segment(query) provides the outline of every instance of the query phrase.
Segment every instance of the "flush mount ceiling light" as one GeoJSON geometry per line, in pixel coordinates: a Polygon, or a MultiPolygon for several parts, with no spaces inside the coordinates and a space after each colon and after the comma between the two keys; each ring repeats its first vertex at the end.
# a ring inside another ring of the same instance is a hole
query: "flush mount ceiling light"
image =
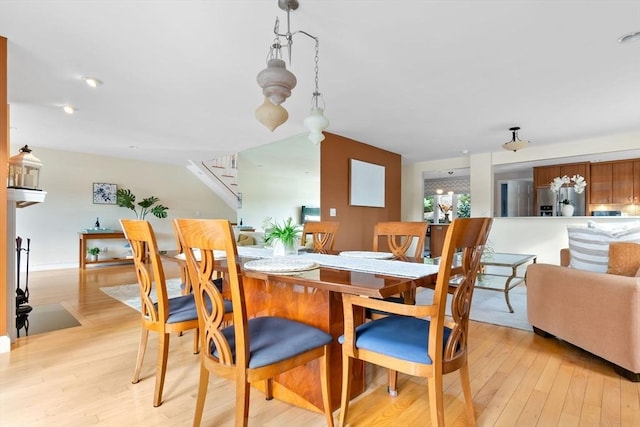
{"type": "Polygon", "coordinates": [[[640,31],[635,31],[637,32],[632,32],[624,35],[619,38],[618,41],[620,43],[625,43],[635,41],[640,41],[640,31]]]}
{"type": "Polygon", "coordinates": [[[521,149],[528,147],[529,141],[523,140],[518,139],[518,130],[520,130],[520,127],[513,127],[509,129],[512,133],[512,140],[507,142],[503,144],[503,148],[507,150],[515,152],[521,149]]]}
{"type": "Polygon", "coordinates": [[[102,85],[103,83],[102,81],[96,78],[92,77],[82,76],[82,80],[89,86],[93,88],[97,88],[97,87],[102,85]]]}
{"type": "Polygon", "coordinates": [[[305,126],[310,130],[309,139],[316,144],[324,139],[322,132],[330,123],[324,115],[324,101],[319,90],[319,38],[301,30],[291,32],[290,25],[290,12],[296,10],[300,3],[296,0],[278,0],[278,7],[287,12],[287,33],[280,33],[279,26],[279,19],[276,18],[274,29],[275,38],[270,47],[267,59],[267,67],[257,75],[257,82],[263,89],[265,101],[256,111],[256,118],[272,131],[287,120],[288,114],[281,105],[291,94],[292,89],[296,86],[297,82],[295,75],[286,69],[286,63],[282,58],[283,39],[286,40],[289,64],[291,64],[293,38],[294,34],[303,34],[315,41],[315,89],[312,95],[312,103],[311,114],[304,121],[305,126]],[[273,108],[267,104],[271,104],[277,108],[273,108]]]}
{"type": "Polygon", "coordinates": [[[63,105],[62,108],[65,113],[70,115],[74,114],[75,111],[77,111],[77,109],[70,105],[63,105]]]}

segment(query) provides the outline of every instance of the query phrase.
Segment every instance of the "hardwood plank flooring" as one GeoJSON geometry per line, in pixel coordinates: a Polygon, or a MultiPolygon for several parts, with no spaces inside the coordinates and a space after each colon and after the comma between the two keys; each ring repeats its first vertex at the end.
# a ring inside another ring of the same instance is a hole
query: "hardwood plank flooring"
{"type": "MultiPolygon", "coordinates": [[[[131,385],[139,335],[139,313],[101,292],[99,288],[136,282],[135,272],[130,265],[110,267],[92,267],[84,271],[73,269],[30,273],[30,305],[59,303],[78,319],[82,326],[19,338],[10,353],[0,354],[0,426],[188,426],[192,424],[199,369],[198,356],[192,354],[192,333],[172,337],[162,406],[152,407],[157,339],[151,333],[141,382],[131,385]]],[[[531,332],[473,322],[470,335],[470,368],[477,426],[640,426],[640,385],[619,377],[607,362],[564,342],[538,337],[531,332]]],[[[351,426],[430,426],[426,382],[409,376],[399,375],[399,397],[391,398],[386,392],[386,370],[369,366],[370,384],[366,393],[351,402],[349,418],[351,426]]],[[[249,426],[322,426],[324,416],[274,400],[266,401],[262,393],[252,388],[249,426]]],[[[207,426],[232,426],[235,399],[234,384],[211,375],[203,422],[207,426]]],[[[444,376],[446,425],[467,426],[458,373],[444,376]]],[[[168,277],[178,277],[179,273],[173,264],[166,266],[168,277]]]]}

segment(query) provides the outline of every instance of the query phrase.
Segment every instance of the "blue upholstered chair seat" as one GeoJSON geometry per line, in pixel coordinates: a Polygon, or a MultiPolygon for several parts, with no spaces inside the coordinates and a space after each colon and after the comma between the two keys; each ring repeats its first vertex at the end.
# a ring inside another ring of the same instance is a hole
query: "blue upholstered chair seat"
{"type": "MultiPolygon", "coordinates": [[[[250,358],[248,368],[257,368],[278,362],[320,346],[326,345],[332,341],[332,336],[314,327],[296,321],[275,317],[260,317],[248,319],[248,331],[250,346],[250,358]]],[[[230,346],[235,360],[235,334],[234,326],[230,326],[222,330],[230,346]]],[[[212,343],[212,353],[219,358],[217,351],[212,343]]]]}
{"type": "MultiPolygon", "coordinates": [[[[195,299],[193,294],[181,296],[168,299],[169,311],[169,315],[166,323],[174,323],[197,319],[197,310],[195,304],[195,299]]],[[[228,313],[232,312],[232,303],[228,300],[224,300],[225,308],[225,313],[228,313]]],[[[211,311],[211,303],[207,300],[207,309],[211,311]]]]}
{"type": "MultiPolygon", "coordinates": [[[[356,328],[356,337],[355,344],[356,348],[369,350],[378,353],[413,362],[425,364],[433,364],[427,353],[429,334],[430,321],[413,317],[393,315],[381,319],[365,323],[356,328]]],[[[449,328],[444,329],[444,343],[446,343],[451,332],[449,328]]],[[[340,336],[338,340],[342,345],[344,342],[344,336],[340,336]]]]}

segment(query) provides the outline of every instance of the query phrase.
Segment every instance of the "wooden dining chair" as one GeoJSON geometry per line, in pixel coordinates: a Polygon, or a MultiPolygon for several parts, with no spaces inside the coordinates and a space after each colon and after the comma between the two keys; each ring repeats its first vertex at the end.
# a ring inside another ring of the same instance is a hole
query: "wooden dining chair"
{"type": "Polygon", "coordinates": [[[313,252],[321,253],[325,253],[333,251],[333,247],[339,226],[339,222],[331,221],[321,221],[317,222],[305,222],[303,228],[300,243],[300,247],[305,247],[307,243],[307,240],[311,234],[312,247],[313,252]]]}
{"type": "MultiPolygon", "coordinates": [[[[428,223],[424,222],[412,222],[394,221],[392,222],[379,222],[374,225],[373,244],[373,251],[376,252],[382,247],[381,243],[385,242],[388,249],[396,259],[405,260],[408,258],[422,258],[428,223]],[[415,249],[412,254],[408,253],[413,244],[415,249]]],[[[385,300],[398,303],[415,304],[415,289],[409,289],[400,296],[393,296],[385,298],[385,300]]],[[[367,318],[378,318],[387,314],[376,310],[366,310],[367,318]]]]}
{"type": "MultiPolygon", "coordinates": [[[[179,264],[180,271],[181,277],[181,283],[180,287],[183,295],[187,295],[192,292],[192,288],[190,280],[188,275],[186,262],[179,264]]],[[[176,243],[177,255],[184,256],[184,250],[181,243],[178,232],[175,222],[173,223],[174,235],[176,243]]]]}
{"type": "Polygon", "coordinates": [[[397,258],[404,258],[408,257],[419,258],[423,258],[424,246],[428,224],[427,222],[391,221],[393,222],[379,222],[374,225],[373,246],[373,251],[378,251],[381,246],[381,239],[386,242],[389,251],[397,258]],[[415,244],[413,254],[408,253],[414,243],[415,244]]]}
{"type": "Polygon", "coordinates": [[[135,385],[139,381],[148,339],[149,331],[158,332],[158,350],[156,370],[156,379],[153,402],[154,407],[160,406],[162,402],[162,395],[168,356],[168,352],[171,333],[181,333],[188,330],[195,329],[193,353],[198,353],[198,319],[194,296],[190,294],[172,298],[168,298],[164,271],[157,245],[155,234],[149,222],[144,220],[135,220],[121,219],[120,222],[126,238],[130,244],[133,255],[134,264],[140,289],[141,303],[141,334],[134,376],[132,381],[135,385]]]}
{"type": "Polygon", "coordinates": [[[339,338],[343,352],[343,376],[339,425],[344,426],[347,420],[353,360],[357,359],[383,366],[393,371],[427,378],[431,425],[444,426],[443,375],[459,369],[468,419],[475,424],[468,364],[468,328],[470,307],[483,248],[492,222],[491,218],[458,218],[451,223],[446,237],[433,298],[431,305],[412,305],[400,304],[353,295],[343,295],[344,321],[344,335],[339,338]],[[394,314],[356,326],[354,321],[355,313],[363,307],[382,310],[394,314]],[[456,286],[451,305],[452,319],[445,318],[445,309],[450,281],[456,275],[456,286]],[[461,265],[453,266],[455,251],[462,251],[461,265]]]}
{"type": "Polygon", "coordinates": [[[194,426],[199,426],[202,419],[210,372],[236,382],[236,399],[235,426],[244,426],[248,424],[250,384],[259,381],[266,381],[267,398],[271,395],[273,377],[281,373],[319,358],[321,391],[327,425],[334,426],[329,395],[330,386],[329,371],[329,348],[332,338],[330,334],[303,323],[279,317],[266,316],[248,318],[240,266],[231,224],[226,220],[178,219],[176,221],[187,258],[189,271],[199,279],[193,283],[201,331],[201,360],[200,375],[194,422],[194,426]],[[227,271],[224,276],[229,285],[233,307],[233,325],[223,328],[223,298],[211,279],[216,269],[215,251],[225,251],[227,271]],[[198,263],[193,254],[194,249],[199,249],[201,259],[198,263]],[[207,300],[211,302],[210,306],[204,305],[207,300]]]}

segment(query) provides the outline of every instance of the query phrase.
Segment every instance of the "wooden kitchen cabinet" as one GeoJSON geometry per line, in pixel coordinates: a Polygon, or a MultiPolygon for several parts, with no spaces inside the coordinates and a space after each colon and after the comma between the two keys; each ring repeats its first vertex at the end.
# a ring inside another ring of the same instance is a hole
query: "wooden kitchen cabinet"
{"type": "Polygon", "coordinates": [[[634,161],[625,161],[623,162],[618,162],[612,163],[612,173],[611,177],[612,181],[612,203],[628,204],[634,202],[634,161]]]}
{"type": "Polygon", "coordinates": [[[588,163],[576,163],[574,164],[568,164],[560,166],[560,176],[566,175],[570,178],[575,175],[579,175],[583,177],[588,181],[589,177],[588,170],[588,163]]]}
{"type": "Polygon", "coordinates": [[[552,181],[556,177],[560,176],[561,168],[558,164],[555,166],[550,166],[534,167],[534,184],[535,188],[549,186],[552,181]]]}
{"type": "Polygon", "coordinates": [[[547,187],[550,185],[554,178],[565,176],[571,177],[574,175],[581,175],[588,181],[589,177],[588,172],[588,168],[589,164],[585,162],[581,163],[576,163],[559,165],[535,167],[534,170],[534,185],[536,188],[543,187],[547,187]]]}
{"type": "Polygon", "coordinates": [[[591,164],[590,171],[590,181],[588,184],[590,199],[590,203],[595,204],[605,204],[612,203],[612,181],[613,167],[612,163],[602,162],[604,163],[597,163],[591,164]]]}
{"type": "Polygon", "coordinates": [[[633,203],[640,203],[640,160],[633,161],[634,165],[633,174],[634,190],[633,203]]]}

